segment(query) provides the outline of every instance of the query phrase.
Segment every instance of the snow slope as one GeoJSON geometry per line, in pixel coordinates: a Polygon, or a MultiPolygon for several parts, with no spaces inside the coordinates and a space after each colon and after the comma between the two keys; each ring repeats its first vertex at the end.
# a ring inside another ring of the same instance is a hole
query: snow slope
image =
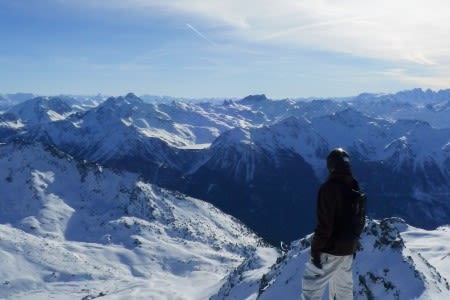
{"type": "Polygon", "coordinates": [[[256,251],[269,251],[276,257],[275,249],[264,247],[260,239],[235,219],[221,212],[208,203],[165,190],[144,182],[137,175],[109,170],[98,165],[79,162],[51,147],[38,144],[13,143],[0,146],[0,174],[2,194],[0,201],[0,279],[0,298],[15,299],[91,299],[97,296],[108,295],[108,299],[206,299],[220,288],[220,281],[231,270],[256,251]]]}
{"type": "MultiPolygon", "coordinates": [[[[374,220],[369,221],[362,238],[362,248],[357,254],[353,267],[354,289],[355,299],[446,299],[450,296],[449,275],[450,232],[448,226],[432,231],[425,231],[411,227],[399,219],[385,219],[380,221],[374,220]]],[[[311,236],[291,243],[291,248],[280,257],[274,265],[270,266],[270,271],[263,273],[268,268],[266,255],[257,255],[248,259],[230,275],[220,291],[212,299],[298,299],[301,292],[301,280],[304,270],[305,261],[310,257],[310,242],[311,236]],[[254,273],[259,274],[259,278],[255,280],[254,273]]],[[[328,299],[326,292],[323,299],[328,299]]]]}

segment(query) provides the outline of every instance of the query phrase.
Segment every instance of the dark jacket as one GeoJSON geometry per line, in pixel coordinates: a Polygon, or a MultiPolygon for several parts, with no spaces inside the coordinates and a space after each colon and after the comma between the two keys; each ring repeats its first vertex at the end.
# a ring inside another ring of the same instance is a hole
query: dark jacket
{"type": "Polygon", "coordinates": [[[340,224],[342,224],[343,216],[342,207],[345,200],[343,190],[346,186],[359,191],[359,186],[357,182],[350,173],[332,173],[326,182],[322,184],[319,190],[317,200],[317,222],[311,246],[311,253],[312,257],[318,257],[323,252],[340,256],[353,254],[356,250],[359,242],[359,238],[343,239],[338,236],[338,229],[340,224]]]}

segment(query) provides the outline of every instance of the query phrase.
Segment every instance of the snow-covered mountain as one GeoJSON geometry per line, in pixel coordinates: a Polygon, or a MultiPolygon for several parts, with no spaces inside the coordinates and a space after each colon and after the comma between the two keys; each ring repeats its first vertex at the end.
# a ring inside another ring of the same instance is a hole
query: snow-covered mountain
{"type": "Polygon", "coordinates": [[[224,133],[207,149],[201,165],[197,165],[195,170],[186,176],[190,189],[186,191],[207,200],[244,221],[269,240],[294,240],[299,234],[305,234],[312,229],[298,223],[311,224],[311,213],[318,185],[326,177],[325,157],[332,148],[342,146],[350,151],[354,173],[369,197],[369,211],[372,217],[381,218],[395,215],[406,219],[414,225],[429,228],[449,223],[450,210],[449,199],[450,174],[448,145],[450,136],[450,129],[437,129],[422,121],[410,120],[389,121],[379,118],[374,118],[350,108],[340,112],[307,120],[291,117],[269,126],[245,129],[237,128],[224,133]],[[271,211],[272,219],[262,213],[267,210],[271,211]],[[271,220],[270,225],[261,220],[271,220]],[[270,226],[267,230],[260,226],[270,226]]]}
{"type": "Polygon", "coordinates": [[[446,126],[450,111],[445,109],[449,93],[413,90],[390,95],[377,95],[365,94],[343,100],[322,100],[304,101],[287,99],[274,101],[263,95],[253,95],[240,100],[228,100],[221,102],[191,102],[149,103],[132,94],[116,98],[112,97],[93,108],[76,109],[66,98],[40,97],[10,108],[0,116],[0,141],[7,142],[13,140],[38,141],[48,143],[80,160],[94,161],[109,167],[138,173],[153,183],[206,200],[240,219],[269,240],[294,240],[311,231],[312,227],[310,211],[314,204],[316,189],[326,175],[324,159],[330,149],[341,145],[351,152],[354,173],[369,196],[369,206],[372,217],[381,218],[395,215],[404,218],[413,225],[428,228],[450,223],[450,150],[449,146],[450,126],[446,126]],[[430,112],[439,118],[434,121],[439,127],[429,123],[430,112]],[[402,118],[413,110],[418,112],[407,119],[402,118]]]}
{"type": "MultiPolygon", "coordinates": [[[[358,251],[353,265],[354,291],[355,299],[447,299],[450,294],[450,287],[449,283],[450,273],[448,254],[450,250],[450,229],[447,225],[432,231],[421,230],[410,226],[400,219],[386,219],[379,221],[369,219],[361,240],[362,248],[358,251]]],[[[277,259],[276,263],[270,266],[270,271],[266,271],[270,264],[270,256],[261,251],[256,252],[231,273],[223,282],[222,288],[212,299],[216,300],[221,299],[298,299],[301,292],[301,280],[304,270],[305,263],[310,257],[310,236],[291,243],[290,249],[277,259]]],[[[328,295],[325,291],[323,299],[328,299],[328,295]]]]}
{"type": "Polygon", "coordinates": [[[351,102],[352,106],[359,110],[376,117],[381,117],[392,120],[405,119],[414,119],[426,121],[434,127],[439,128],[446,128],[450,127],[450,119],[448,116],[450,105],[450,89],[434,92],[430,90],[414,89],[413,90],[403,91],[393,94],[385,94],[381,95],[373,94],[362,94],[355,98],[351,102]]]}
{"type": "Polygon", "coordinates": [[[229,213],[239,218],[265,238],[276,243],[281,240],[289,241],[312,230],[314,216],[312,213],[319,182],[311,164],[317,161],[316,155],[326,155],[327,143],[318,135],[309,129],[311,125],[309,121],[291,117],[273,125],[249,129],[237,128],[226,132],[216,139],[209,149],[204,150],[203,161],[192,170],[185,177],[188,184],[187,193],[209,201],[229,213]]]}
{"type": "Polygon", "coordinates": [[[359,252],[355,264],[355,291],[359,299],[444,299],[449,293],[448,234],[450,219],[450,157],[449,90],[437,92],[413,90],[390,95],[365,94],[344,99],[272,100],[263,95],[253,95],[240,100],[210,101],[185,101],[174,99],[144,100],[132,94],[121,97],[78,97],[74,96],[34,97],[12,102],[0,108],[0,187],[0,258],[2,262],[0,298],[29,299],[92,299],[96,297],[149,299],[256,299],[286,299],[298,297],[303,266],[308,256],[308,238],[297,240],[313,231],[316,190],[326,175],[325,158],[331,148],[344,146],[351,153],[353,170],[368,198],[370,220],[363,238],[363,250],[359,252]],[[254,232],[276,245],[281,241],[294,241],[289,251],[281,256],[278,250],[265,244],[254,232]],[[378,220],[393,216],[403,217],[408,224],[430,230],[418,229],[396,219],[378,220]]]}
{"type": "Polygon", "coordinates": [[[71,106],[64,99],[57,97],[38,97],[23,102],[10,108],[6,112],[6,114],[12,116],[31,127],[40,124],[49,123],[55,121],[63,120],[73,112],[71,106]]]}
{"type": "Polygon", "coordinates": [[[0,270],[0,299],[92,299],[99,296],[109,295],[111,299],[131,298],[136,299],[206,299],[218,290],[220,281],[231,270],[256,251],[265,251],[276,257],[276,250],[265,245],[258,237],[234,218],[224,214],[208,203],[166,190],[145,182],[136,174],[113,171],[96,164],[80,162],[50,146],[16,142],[0,146],[0,172],[2,196],[0,200],[0,256],[2,263],[0,270]]]}
{"type": "MultiPolygon", "coordinates": [[[[2,261],[0,299],[91,299],[102,297],[109,299],[245,299],[299,299],[304,264],[309,257],[310,236],[293,242],[288,250],[280,251],[269,246],[234,218],[224,214],[210,204],[146,183],[139,175],[111,170],[94,163],[80,162],[53,147],[35,143],[12,142],[0,146],[0,176],[3,180],[0,202],[0,257],[2,261]]],[[[414,228],[399,219],[386,219],[381,221],[369,220],[362,238],[362,249],[358,252],[354,267],[354,288],[357,299],[443,299],[450,294],[449,277],[450,230],[447,225],[431,231],[414,228]]]]}
{"type": "Polygon", "coordinates": [[[36,97],[36,95],[31,93],[12,93],[4,94],[0,93],[0,109],[5,109],[9,107],[20,103],[25,101],[36,97]]]}

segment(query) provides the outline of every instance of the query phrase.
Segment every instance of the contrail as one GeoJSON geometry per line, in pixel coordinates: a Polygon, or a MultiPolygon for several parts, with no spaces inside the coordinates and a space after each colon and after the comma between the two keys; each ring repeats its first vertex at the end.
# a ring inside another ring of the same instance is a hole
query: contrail
{"type": "Polygon", "coordinates": [[[186,26],[190,29],[200,37],[205,40],[209,43],[214,46],[216,46],[216,44],[212,41],[209,39],[203,34],[190,24],[188,23],[186,23],[186,26]]]}

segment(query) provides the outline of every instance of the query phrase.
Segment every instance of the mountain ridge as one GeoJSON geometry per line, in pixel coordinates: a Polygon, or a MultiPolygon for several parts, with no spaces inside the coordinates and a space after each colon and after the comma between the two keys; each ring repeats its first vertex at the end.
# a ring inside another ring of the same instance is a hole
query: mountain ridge
{"type": "MultiPolygon", "coordinates": [[[[297,221],[290,213],[293,207],[304,212],[314,204],[314,189],[326,178],[325,157],[330,150],[338,146],[346,148],[351,153],[353,170],[361,185],[372,199],[380,199],[369,203],[371,217],[380,218],[395,215],[406,219],[414,225],[428,228],[449,222],[450,207],[445,201],[450,193],[450,157],[446,147],[450,133],[450,128],[438,128],[428,121],[428,109],[415,100],[431,93],[417,90],[410,93],[380,96],[366,95],[365,110],[361,100],[318,100],[307,102],[288,100],[273,101],[262,95],[251,96],[242,101],[232,101],[224,103],[187,103],[176,101],[169,103],[147,103],[132,93],[122,97],[111,97],[96,107],[70,111],[63,105],[67,114],[51,120],[51,107],[44,105],[32,115],[22,113],[14,106],[0,116],[0,142],[19,139],[49,143],[80,160],[94,161],[103,165],[140,174],[155,184],[202,198],[239,217],[247,224],[257,224],[263,216],[263,207],[278,207],[279,215],[270,221],[275,227],[284,228],[284,223],[298,226],[297,221]],[[380,106],[387,112],[393,103],[396,114],[400,115],[403,108],[407,113],[413,108],[425,111],[424,118],[390,119],[367,111],[373,103],[384,103],[380,106]],[[418,94],[408,106],[398,106],[395,97],[405,100],[412,94],[418,94]],[[249,209],[246,214],[239,206],[240,202],[249,209]],[[280,164],[291,170],[284,175],[280,164]],[[261,208],[250,213],[253,206],[261,208]],[[276,194],[282,196],[275,202],[276,194]],[[425,218],[417,218],[421,213],[425,218]]],[[[289,229],[281,236],[275,232],[264,232],[264,238],[275,241],[297,239],[299,233],[289,229]]],[[[31,107],[47,98],[36,98],[19,107],[31,107]]],[[[446,101],[447,93],[441,93],[431,97],[432,101],[446,101]]],[[[311,220],[304,215],[305,225],[312,227],[311,220]]],[[[300,226],[302,235],[308,232],[305,226],[300,226]]]]}
{"type": "MultiPolygon", "coordinates": [[[[438,254],[440,259],[447,254],[445,249],[433,253],[424,249],[424,254],[417,252],[416,248],[405,236],[416,234],[417,229],[409,226],[403,220],[394,218],[379,220],[368,220],[362,236],[362,244],[353,264],[354,292],[355,299],[439,299],[450,293],[450,287],[448,279],[449,269],[440,267],[436,260],[431,265],[430,258],[438,254]]],[[[263,263],[267,258],[263,255],[256,254],[245,261],[229,275],[216,295],[211,299],[242,299],[244,294],[247,299],[298,299],[301,293],[301,280],[306,262],[310,257],[310,242],[312,234],[292,243],[289,249],[285,250],[277,260],[275,264],[269,267],[263,263]]],[[[435,232],[426,232],[422,231],[423,237],[417,238],[414,243],[420,244],[420,238],[428,239],[435,232]]],[[[444,226],[442,238],[449,239],[448,228],[444,226]]],[[[322,299],[328,299],[327,290],[322,299]]]]}
{"type": "Polygon", "coordinates": [[[230,267],[236,266],[247,256],[258,248],[275,253],[275,249],[266,246],[262,240],[235,218],[224,214],[208,203],[146,183],[136,174],[114,171],[96,164],[77,161],[72,157],[52,147],[36,143],[14,143],[0,146],[0,177],[3,181],[0,216],[0,255],[2,259],[0,298],[43,299],[50,297],[69,299],[111,294],[119,299],[122,293],[138,293],[137,300],[152,297],[206,298],[230,267]],[[178,286],[187,284],[196,280],[196,289],[181,290],[178,286]],[[157,287],[158,281],[164,285],[157,287]]]}

